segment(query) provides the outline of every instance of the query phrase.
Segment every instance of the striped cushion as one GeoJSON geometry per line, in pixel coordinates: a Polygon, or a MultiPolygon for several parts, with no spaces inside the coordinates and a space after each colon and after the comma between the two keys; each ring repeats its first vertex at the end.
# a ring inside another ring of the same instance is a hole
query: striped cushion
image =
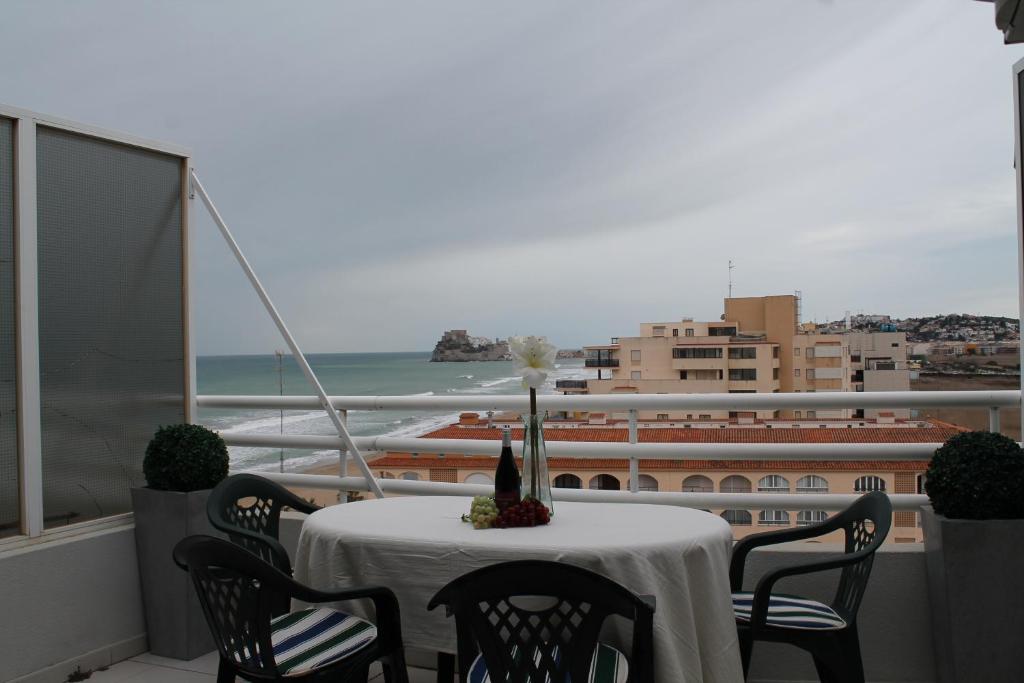
{"type": "Polygon", "coordinates": [[[271,621],[273,653],[279,670],[284,676],[298,676],[347,656],[371,643],[377,636],[377,629],[372,623],[351,615],[328,608],[309,608],[280,616],[271,621]]]}
{"type": "MultiPolygon", "coordinates": [[[[832,630],[844,628],[847,622],[831,608],[817,601],[781,594],[771,594],[769,601],[769,607],[766,621],[768,625],[782,628],[812,630],[832,630]]],[[[736,619],[745,622],[750,620],[754,593],[750,592],[737,592],[732,594],[733,608],[736,619]]]]}
{"type": "MultiPolygon", "coordinates": [[[[620,652],[611,646],[599,643],[593,656],[589,673],[588,683],[625,683],[628,677],[628,659],[620,652]]],[[[473,661],[470,668],[468,679],[469,683],[490,683],[490,678],[482,654],[473,661]]],[[[513,648],[513,658],[517,658],[517,650],[513,648]]],[[[557,662],[558,656],[557,647],[554,652],[554,656],[557,662]]],[[[550,683],[549,679],[544,683],[550,683]]]]}

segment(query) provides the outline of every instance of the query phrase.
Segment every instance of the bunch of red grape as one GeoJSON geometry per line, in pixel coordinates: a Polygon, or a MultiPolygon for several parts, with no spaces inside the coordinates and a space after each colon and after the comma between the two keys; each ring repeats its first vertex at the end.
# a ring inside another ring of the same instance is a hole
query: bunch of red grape
{"type": "Polygon", "coordinates": [[[550,520],[550,510],[538,500],[533,498],[526,498],[520,502],[501,511],[493,522],[493,526],[497,528],[530,527],[549,524],[550,520]]]}

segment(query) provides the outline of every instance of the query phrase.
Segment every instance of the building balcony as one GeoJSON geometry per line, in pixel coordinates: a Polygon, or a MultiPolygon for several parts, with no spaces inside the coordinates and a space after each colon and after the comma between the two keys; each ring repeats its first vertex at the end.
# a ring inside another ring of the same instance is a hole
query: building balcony
{"type": "MultiPolygon", "coordinates": [[[[0,680],[15,680],[58,668],[47,680],[64,680],[79,667],[84,671],[114,664],[110,671],[96,671],[90,681],[213,681],[209,655],[194,663],[168,661],[146,655],[146,641],[131,513],[0,541],[0,574],[10,578],[0,584],[0,602],[25,622],[36,618],[43,629],[31,624],[4,637],[8,656],[0,659],[0,680]],[[52,567],[74,567],[75,581],[53,581],[52,567]],[[60,609],[61,620],[46,616],[60,609]],[[97,627],[96,614],[103,614],[102,627],[97,627]]],[[[878,555],[859,619],[868,681],[936,681],[923,548],[918,542],[888,544],[878,555]]],[[[846,409],[853,407],[1020,407],[1020,391],[984,391],[980,392],[895,392],[808,394],[666,394],[562,396],[539,396],[541,410],[692,412],[696,416],[709,410],[846,409]]],[[[549,457],[636,459],[640,463],[654,459],[749,460],[779,458],[805,460],[865,458],[888,460],[927,458],[937,443],[641,443],[560,441],[553,437],[548,443],[549,457]]],[[[723,510],[759,511],[769,509],[793,511],[816,510],[832,512],[849,505],[856,493],[685,493],[678,486],[672,491],[555,489],[556,500],[679,505],[708,509],[717,515],[723,510]]],[[[331,396],[331,406],[340,411],[431,410],[465,409],[521,412],[528,409],[528,396],[465,395],[451,396],[331,396]]],[[[366,436],[352,439],[361,451],[444,453],[451,464],[488,446],[471,438],[417,438],[366,436]]],[[[309,411],[319,406],[317,396],[199,396],[196,403],[205,409],[309,411]]],[[[751,680],[813,681],[813,664],[800,650],[785,648],[755,658],[751,680]]],[[[225,433],[230,447],[338,450],[343,445],[338,437],[319,434],[225,433]]],[[[754,552],[749,571],[761,575],[776,567],[819,559],[841,548],[823,544],[798,544],[754,552]]],[[[394,478],[376,480],[386,495],[479,495],[488,492],[488,485],[394,478]]],[[[263,475],[303,491],[367,491],[367,481],[361,477],[295,473],[263,475]]],[[[834,588],[833,578],[807,577],[801,584],[801,594],[827,599],[834,588]]],[[[409,657],[415,681],[432,677],[433,653],[412,650],[409,657]]],[[[899,514],[914,513],[927,499],[915,494],[892,494],[890,498],[899,514]]],[[[282,524],[282,543],[294,551],[303,519],[291,514],[282,524]]],[[[496,454],[501,441],[490,442],[496,454]]]]}
{"type": "Polygon", "coordinates": [[[567,393],[585,393],[588,389],[588,380],[570,380],[556,380],[555,390],[567,393]]]}
{"type": "Polygon", "coordinates": [[[587,358],[584,363],[585,367],[592,368],[618,368],[620,364],[619,359],[611,358],[587,358]]]}
{"type": "Polygon", "coordinates": [[[727,360],[723,358],[673,358],[671,367],[675,370],[725,370],[729,364],[727,360]]]}

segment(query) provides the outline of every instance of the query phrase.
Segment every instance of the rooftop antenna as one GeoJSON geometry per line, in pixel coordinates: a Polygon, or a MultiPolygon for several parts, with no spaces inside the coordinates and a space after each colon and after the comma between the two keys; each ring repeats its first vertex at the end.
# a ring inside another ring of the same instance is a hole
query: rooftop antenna
{"type": "Polygon", "coordinates": [[[732,299],[733,291],[733,287],[732,272],[735,266],[732,260],[728,260],[728,297],[732,299]]]}

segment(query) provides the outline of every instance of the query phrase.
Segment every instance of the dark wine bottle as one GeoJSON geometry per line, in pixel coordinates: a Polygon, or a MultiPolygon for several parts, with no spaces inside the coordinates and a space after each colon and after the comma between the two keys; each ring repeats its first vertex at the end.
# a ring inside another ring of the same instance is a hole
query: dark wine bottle
{"type": "Polygon", "coordinates": [[[502,447],[495,475],[495,502],[499,512],[520,502],[521,496],[521,480],[511,447],[511,429],[503,429],[502,447]]]}

